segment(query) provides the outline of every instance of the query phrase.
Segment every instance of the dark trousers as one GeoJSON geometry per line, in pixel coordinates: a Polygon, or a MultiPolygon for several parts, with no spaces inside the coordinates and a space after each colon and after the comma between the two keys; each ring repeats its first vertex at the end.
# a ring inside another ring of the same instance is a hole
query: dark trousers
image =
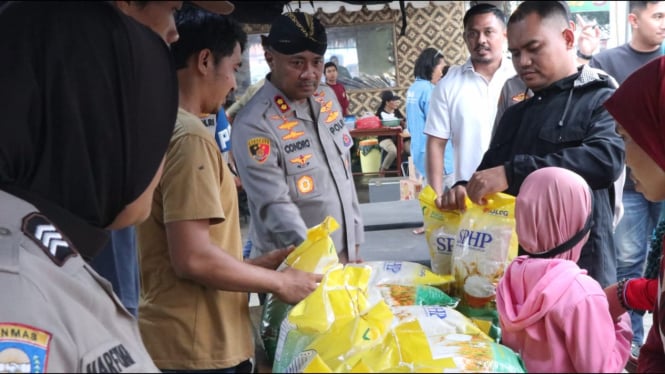
{"type": "Polygon", "coordinates": [[[214,369],[192,370],[183,370],[163,369],[159,369],[164,373],[226,373],[230,374],[239,373],[253,373],[253,365],[250,360],[246,360],[236,366],[228,368],[220,369],[214,369]]]}

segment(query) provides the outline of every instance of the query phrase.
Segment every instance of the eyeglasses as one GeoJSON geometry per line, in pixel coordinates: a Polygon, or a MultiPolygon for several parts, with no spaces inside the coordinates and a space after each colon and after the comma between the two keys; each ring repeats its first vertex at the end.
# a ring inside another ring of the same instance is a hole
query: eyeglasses
{"type": "Polygon", "coordinates": [[[433,58],[433,66],[435,66],[439,63],[438,62],[439,57],[443,58],[443,54],[438,50],[437,51],[433,58]]]}

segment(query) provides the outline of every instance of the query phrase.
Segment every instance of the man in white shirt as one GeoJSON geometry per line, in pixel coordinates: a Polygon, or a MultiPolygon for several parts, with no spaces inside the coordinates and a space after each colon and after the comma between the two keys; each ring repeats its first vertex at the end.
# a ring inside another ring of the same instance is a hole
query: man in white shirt
{"type": "Polygon", "coordinates": [[[427,168],[428,182],[440,197],[443,192],[443,157],[446,144],[450,139],[453,143],[455,168],[452,182],[469,179],[479,164],[484,153],[489,145],[500,92],[505,81],[515,74],[512,63],[502,56],[506,38],[505,14],[498,8],[492,5],[483,3],[470,8],[464,16],[464,39],[471,56],[464,65],[451,67],[446,76],[439,81],[432,94],[425,130],[427,137],[427,168]]]}

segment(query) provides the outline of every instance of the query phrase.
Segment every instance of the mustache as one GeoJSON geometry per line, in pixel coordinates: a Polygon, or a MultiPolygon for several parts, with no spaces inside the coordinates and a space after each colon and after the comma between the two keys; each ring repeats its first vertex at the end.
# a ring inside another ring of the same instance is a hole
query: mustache
{"type": "Polygon", "coordinates": [[[473,50],[477,52],[484,50],[487,51],[490,51],[490,47],[486,45],[479,45],[473,50]]]}

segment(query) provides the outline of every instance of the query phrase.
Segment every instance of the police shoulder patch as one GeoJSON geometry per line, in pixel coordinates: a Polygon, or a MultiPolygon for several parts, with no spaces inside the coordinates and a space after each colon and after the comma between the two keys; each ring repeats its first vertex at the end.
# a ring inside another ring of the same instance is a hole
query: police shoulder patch
{"type": "Polygon", "coordinates": [[[78,254],[71,243],[47,217],[39,213],[31,213],[23,218],[22,232],[47,254],[56,265],[62,266],[69,258],[78,254]]]}
{"type": "Polygon", "coordinates": [[[0,372],[4,372],[41,373],[46,372],[47,368],[49,349],[52,335],[50,333],[32,326],[16,323],[10,323],[0,322],[0,372]]]}
{"type": "Polygon", "coordinates": [[[256,162],[260,163],[264,163],[270,155],[271,146],[270,139],[262,137],[258,137],[256,138],[252,138],[248,140],[247,144],[250,155],[256,162]]]}

